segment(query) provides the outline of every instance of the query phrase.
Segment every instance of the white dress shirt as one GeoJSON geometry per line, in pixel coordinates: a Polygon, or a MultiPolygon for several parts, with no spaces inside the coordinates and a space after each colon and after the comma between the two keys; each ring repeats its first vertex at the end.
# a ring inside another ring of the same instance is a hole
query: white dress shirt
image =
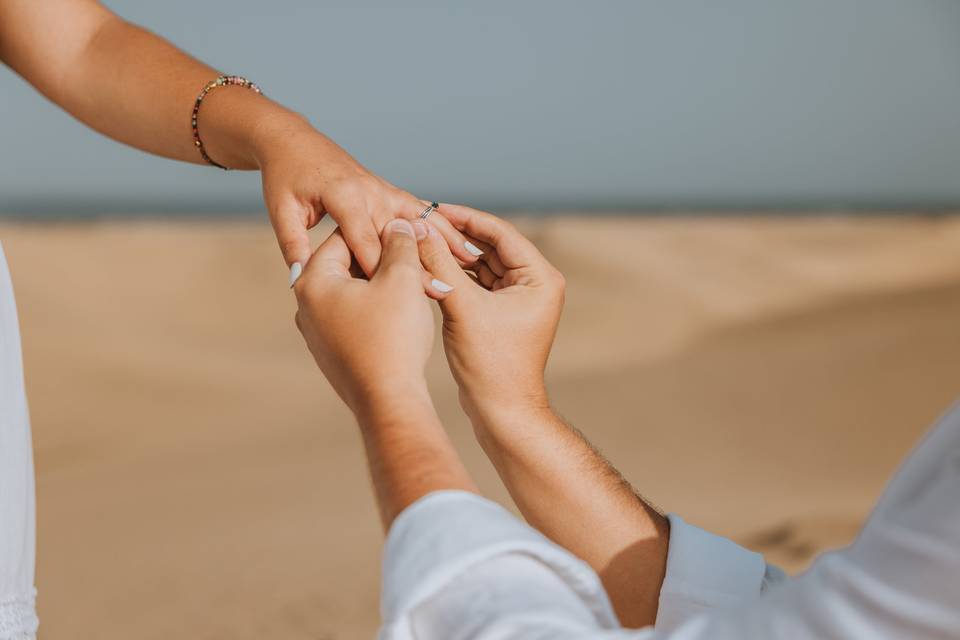
{"type": "Polygon", "coordinates": [[[37,629],[37,620],[34,608],[35,514],[34,483],[30,429],[23,378],[19,331],[12,286],[3,251],[0,245],[0,640],[31,640],[37,629]]]}
{"type": "Polygon", "coordinates": [[[405,510],[393,524],[384,550],[381,640],[723,640],[833,638],[917,640],[960,638],[960,404],[928,434],[895,475],[855,542],[850,547],[822,555],[804,575],[788,580],[756,554],[672,516],[666,576],[661,590],[656,627],[642,630],[621,629],[598,577],[589,566],[554,544],[491,501],[464,492],[438,492],[425,497],[405,510]]]}

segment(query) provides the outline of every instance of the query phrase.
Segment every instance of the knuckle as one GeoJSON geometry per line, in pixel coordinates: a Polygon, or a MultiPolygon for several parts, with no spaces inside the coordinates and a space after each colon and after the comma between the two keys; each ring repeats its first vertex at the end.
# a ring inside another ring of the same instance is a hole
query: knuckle
{"type": "Polygon", "coordinates": [[[424,206],[420,200],[408,192],[398,188],[394,187],[392,193],[392,198],[397,211],[409,212],[412,215],[418,215],[424,206]]]}
{"type": "Polygon", "coordinates": [[[503,232],[513,232],[516,228],[512,222],[506,219],[498,217],[490,213],[483,212],[476,215],[484,221],[493,229],[503,232]]]}
{"type": "Polygon", "coordinates": [[[455,264],[459,270],[459,265],[447,247],[438,247],[434,246],[429,248],[426,255],[421,255],[421,261],[426,268],[432,272],[437,273],[441,273],[449,271],[455,264]]]}
{"type": "Polygon", "coordinates": [[[421,246],[420,251],[421,260],[426,263],[431,264],[436,264],[440,262],[443,256],[443,247],[438,242],[432,241],[427,241],[421,246]]]}
{"type": "Polygon", "coordinates": [[[493,218],[491,225],[491,237],[498,243],[510,240],[512,238],[516,237],[518,231],[515,225],[508,221],[496,218],[493,218]]]}
{"type": "Polygon", "coordinates": [[[363,176],[352,176],[342,177],[331,182],[327,187],[327,193],[337,200],[349,201],[350,200],[362,200],[369,188],[368,180],[363,176]]]}

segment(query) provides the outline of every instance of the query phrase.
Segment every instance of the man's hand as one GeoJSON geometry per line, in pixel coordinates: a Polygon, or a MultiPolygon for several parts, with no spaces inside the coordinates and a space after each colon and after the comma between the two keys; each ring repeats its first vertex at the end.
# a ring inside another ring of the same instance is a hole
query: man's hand
{"type": "Polygon", "coordinates": [[[373,403],[393,402],[403,395],[427,396],[423,370],[432,348],[434,326],[428,300],[423,294],[423,278],[413,226],[405,220],[394,220],[384,229],[382,266],[371,280],[356,278],[351,274],[351,254],[339,230],[330,236],[315,253],[295,287],[299,308],[296,315],[296,322],[315,360],[341,398],[359,415],[370,409],[373,403]]]}
{"type": "Polygon", "coordinates": [[[331,384],[356,415],[364,441],[381,518],[386,529],[408,505],[431,492],[450,489],[477,491],[436,416],[424,379],[424,370],[433,342],[433,317],[423,290],[440,299],[451,289],[429,278],[421,268],[415,236],[426,237],[428,224],[395,220],[387,224],[382,236],[382,256],[379,270],[370,281],[351,275],[359,271],[339,230],[329,237],[316,252],[294,288],[299,306],[295,319],[313,356],[331,384]]]}
{"type": "Polygon", "coordinates": [[[459,385],[464,409],[474,418],[494,415],[501,409],[538,411],[548,408],[543,376],[563,305],[565,283],[563,277],[513,225],[490,214],[460,206],[443,204],[438,211],[485,252],[472,267],[477,276],[476,282],[465,273],[451,254],[444,239],[432,230],[420,243],[420,254],[424,267],[438,278],[454,286],[456,290],[442,301],[444,346],[453,373],[459,385]]]}
{"type": "Polygon", "coordinates": [[[626,626],[639,627],[654,623],[665,568],[669,530],[667,520],[643,500],[582,435],[553,413],[549,406],[543,380],[543,372],[558,323],[564,295],[564,279],[514,226],[489,214],[460,206],[442,205],[438,211],[485,252],[480,261],[469,267],[477,275],[477,283],[464,273],[437,234],[429,234],[420,241],[421,261],[430,272],[457,288],[440,302],[444,318],[444,343],[450,365],[459,384],[461,400],[472,421],[477,437],[527,522],[587,562],[599,573],[621,620],[626,626]]]}

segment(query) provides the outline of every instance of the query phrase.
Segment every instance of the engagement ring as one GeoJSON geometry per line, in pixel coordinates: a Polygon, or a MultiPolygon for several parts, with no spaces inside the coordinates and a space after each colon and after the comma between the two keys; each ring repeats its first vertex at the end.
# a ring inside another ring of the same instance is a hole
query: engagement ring
{"type": "Polygon", "coordinates": [[[432,202],[424,211],[419,214],[418,218],[422,220],[426,220],[433,211],[439,206],[438,202],[432,202]]]}

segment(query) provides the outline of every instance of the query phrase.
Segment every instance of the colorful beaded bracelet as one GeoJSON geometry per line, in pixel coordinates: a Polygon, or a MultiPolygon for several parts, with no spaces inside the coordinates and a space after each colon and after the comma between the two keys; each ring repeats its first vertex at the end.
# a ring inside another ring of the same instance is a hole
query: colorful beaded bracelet
{"type": "Polygon", "coordinates": [[[193,108],[191,120],[194,144],[202,157],[208,164],[225,170],[229,169],[225,166],[220,164],[215,161],[208,155],[200,138],[198,127],[198,115],[201,104],[207,95],[215,89],[222,86],[235,85],[250,89],[259,94],[262,94],[261,89],[254,83],[240,76],[220,76],[206,85],[197,97],[193,108]]]}

